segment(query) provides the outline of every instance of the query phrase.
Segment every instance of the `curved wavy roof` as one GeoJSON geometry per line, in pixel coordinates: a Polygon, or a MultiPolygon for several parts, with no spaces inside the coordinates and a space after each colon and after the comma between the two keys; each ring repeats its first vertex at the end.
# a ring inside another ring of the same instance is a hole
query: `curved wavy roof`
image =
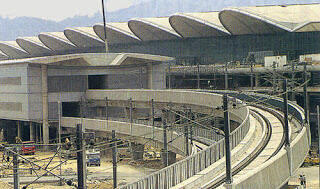
{"type": "Polygon", "coordinates": [[[219,19],[219,12],[203,12],[201,13],[179,13],[172,15],[169,19],[169,21],[173,29],[183,37],[185,38],[194,37],[205,37],[220,36],[224,36],[229,35],[229,33],[222,25],[219,19]]]}
{"type": "Polygon", "coordinates": [[[49,48],[54,51],[65,51],[72,50],[76,48],[76,46],[69,41],[66,37],[63,32],[47,32],[43,33],[40,33],[38,36],[40,40],[43,44],[49,48]]]}
{"type": "Polygon", "coordinates": [[[30,57],[30,55],[17,44],[16,41],[1,41],[0,44],[0,48],[1,52],[2,52],[11,59],[24,58],[30,57]]]}
{"type": "Polygon", "coordinates": [[[64,33],[68,40],[70,41],[78,47],[86,48],[89,47],[99,46],[103,46],[105,45],[104,41],[103,41],[97,36],[92,27],[79,27],[75,28],[66,28],[64,31],[64,33]]]}
{"type": "Polygon", "coordinates": [[[320,21],[320,4],[308,4],[304,5],[288,5],[272,6],[250,7],[231,8],[227,8],[220,12],[219,17],[221,22],[226,29],[231,33],[235,35],[248,34],[264,34],[269,33],[288,32],[292,32],[296,27],[305,23],[316,21],[320,21]]]}
{"type": "Polygon", "coordinates": [[[0,53],[0,60],[5,60],[9,58],[8,56],[1,52],[0,53]]]}
{"type": "MultiPolygon", "coordinates": [[[[138,42],[141,40],[139,38],[135,36],[128,26],[128,23],[126,22],[116,22],[114,23],[107,23],[106,26],[107,39],[108,43],[114,44],[123,43],[133,43],[138,42]]],[[[103,40],[104,40],[104,25],[101,23],[93,25],[93,28],[96,34],[103,40]]]]}
{"type": "Polygon", "coordinates": [[[143,41],[167,40],[178,39],[182,37],[177,33],[174,30],[171,26],[169,22],[169,18],[167,17],[163,17],[161,18],[141,18],[133,19],[128,22],[128,25],[132,32],[143,41]]]}
{"type": "Polygon", "coordinates": [[[52,51],[43,44],[42,43],[39,39],[38,37],[20,37],[16,39],[16,41],[20,47],[30,54],[30,55],[35,56],[44,56],[52,54],[52,51]]]}

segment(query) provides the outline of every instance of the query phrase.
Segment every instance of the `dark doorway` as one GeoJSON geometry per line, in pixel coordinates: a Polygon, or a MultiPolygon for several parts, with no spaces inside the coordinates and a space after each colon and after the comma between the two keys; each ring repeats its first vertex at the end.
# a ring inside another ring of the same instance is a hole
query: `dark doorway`
{"type": "Polygon", "coordinates": [[[62,105],[62,116],[65,117],[80,117],[80,106],[79,102],[63,102],[62,105]]]}

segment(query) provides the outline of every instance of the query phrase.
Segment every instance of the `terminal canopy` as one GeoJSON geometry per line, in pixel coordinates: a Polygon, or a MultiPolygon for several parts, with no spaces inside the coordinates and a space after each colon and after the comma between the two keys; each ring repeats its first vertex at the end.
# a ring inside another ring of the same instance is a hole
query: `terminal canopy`
{"type": "Polygon", "coordinates": [[[76,46],[69,41],[65,36],[63,32],[48,32],[44,33],[40,33],[38,37],[39,37],[40,41],[49,48],[54,51],[67,51],[72,50],[76,48],[76,46]]]}
{"type": "Polygon", "coordinates": [[[103,41],[97,36],[92,27],[79,27],[75,28],[66,28],[64,31],[64,33],[68,40],[69,40],[78,47],[83,48],[95,47],[99,46],[103,46],[105,45],[104,41],[103,41]]]}
{"type": "Polygon", "coordinates": [[[315,22],[320,21],[320,4],[310,4],[306,5],[291,5],[263,6],[251,7],[229,8],[225,9],[219,13],[219,17],[221,22],[226,29],[231,33],[235,35],[250,34],[263,34],[285,32],[293,32],[295,28],[303,24],[311,22],[315,22]]]}
{"type": "MultiPolygon", "coordinates": [[[[107,42],[111,44],[128,43],[135,43],[140,41],[140,39],[134,35],[128,26],[128,23],[126,22],[118,22],[116,23],[108,23],[106,24],[107,42]]],[[[99,23],[94,25],[93,28],[96,34],[97,34],[103,41],[105,37],[104,32],[104,27],[103,23],[99,23]]]]}
{"type": "Polygon", "coordinates": [[[30,57],[30,55],[19,46],[16,42],[17,41],[3,41],[1,42],[0,43],[0,49],[8,58],[13,59],[23,58],[30,57]]]}
{"type": "Polygon", "coordinates": [[[143,41],[147,41],[166,40],[172,40],[181,38],[181,36],[174,31],[169,22],[169,18],[167,17],[164,17],[160,18],[144,18],[134,19],[130,20],[128,24],[131,31],[143,41]]]}
{"type": "Polygon", "coordinates": [[[52,54],[52,51],[43,44],[42,43],[39,39],[38,37],[19,37],[21,38],[17,38],[16,41],[19,45],[22,48],[30,54],[30,55],[35,56],[46,56],[52,54]]]}
{"type": "Polygon", "coordinates": [[[174,15],[169,18],[169,21],[173,29],[183,37],[185,38],[206,37],[224,36],[229,35],[229,32],[224,28],[220,22],[218,15],[219,15],[219,12],[204,12],[202,13],[178,13],[174,15]]]}

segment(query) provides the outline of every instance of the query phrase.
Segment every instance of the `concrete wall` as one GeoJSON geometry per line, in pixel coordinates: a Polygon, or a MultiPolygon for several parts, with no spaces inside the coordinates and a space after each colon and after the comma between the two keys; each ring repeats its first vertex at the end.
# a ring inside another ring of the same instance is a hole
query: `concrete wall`
{"type": "MultiPolygon", "coordinates": [[[[104,131],[111,132],[112,130],[116,130],[117,135],[122,135],[127,136],[127,140],[131,141],[135,141],[139,143],[143,144],[151,140],[152,138],[153,129],[152,126],[148,126],[140,124],[132,124],[131,128],[130,123],[126,122],[110,121],[105,120],[89,119],[82,119],[82,123],[87,130],[104,131]]],[[[185,156],[185,139],[174,132],[168,132],[168,141],[174,141],[168,145],[168,150],[185,156]]],[[[62,117],[62,127],[76,127],[76,124],[81,124],[81,118],[76,118],[62,117]]],[[[161,128],[154,127],[155,135],[154,140],[160,142],[158,143],[163,143],[163,132],[161,128]]],[[[159,146],[162,144],[158,144],[159,146]]],[[[121,138],[124,139],[126,138],[121,138]]]]}
{"type": "Polygon", "coordinates": [[[29,119],[28,112],[28,92],[29,94],[28,87],[28,80],[27,78],[28,68],[26,64],[20,64],[18,65],[2,65],[0,68],[0,118],[4,119],[25,120],[29,119]]]}

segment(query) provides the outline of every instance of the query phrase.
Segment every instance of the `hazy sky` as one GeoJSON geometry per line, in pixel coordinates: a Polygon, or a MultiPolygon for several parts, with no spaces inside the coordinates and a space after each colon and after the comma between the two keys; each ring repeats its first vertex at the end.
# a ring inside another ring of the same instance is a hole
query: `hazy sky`
{"type": "MultiPolygon", "coordinates": [[[[0,12],[0,16],[4,17],[15,18],[13,17],[28,16],[59,21],[65,18],[70,17],[77,15],[92,15],[98,11],[101,11],[101,0],[1,0],[0,12]]],[[[133,4],[136,0],[103,0],[105,1],[108,12],[117,10],[122,8],[126,8],[133,4]]]]}

